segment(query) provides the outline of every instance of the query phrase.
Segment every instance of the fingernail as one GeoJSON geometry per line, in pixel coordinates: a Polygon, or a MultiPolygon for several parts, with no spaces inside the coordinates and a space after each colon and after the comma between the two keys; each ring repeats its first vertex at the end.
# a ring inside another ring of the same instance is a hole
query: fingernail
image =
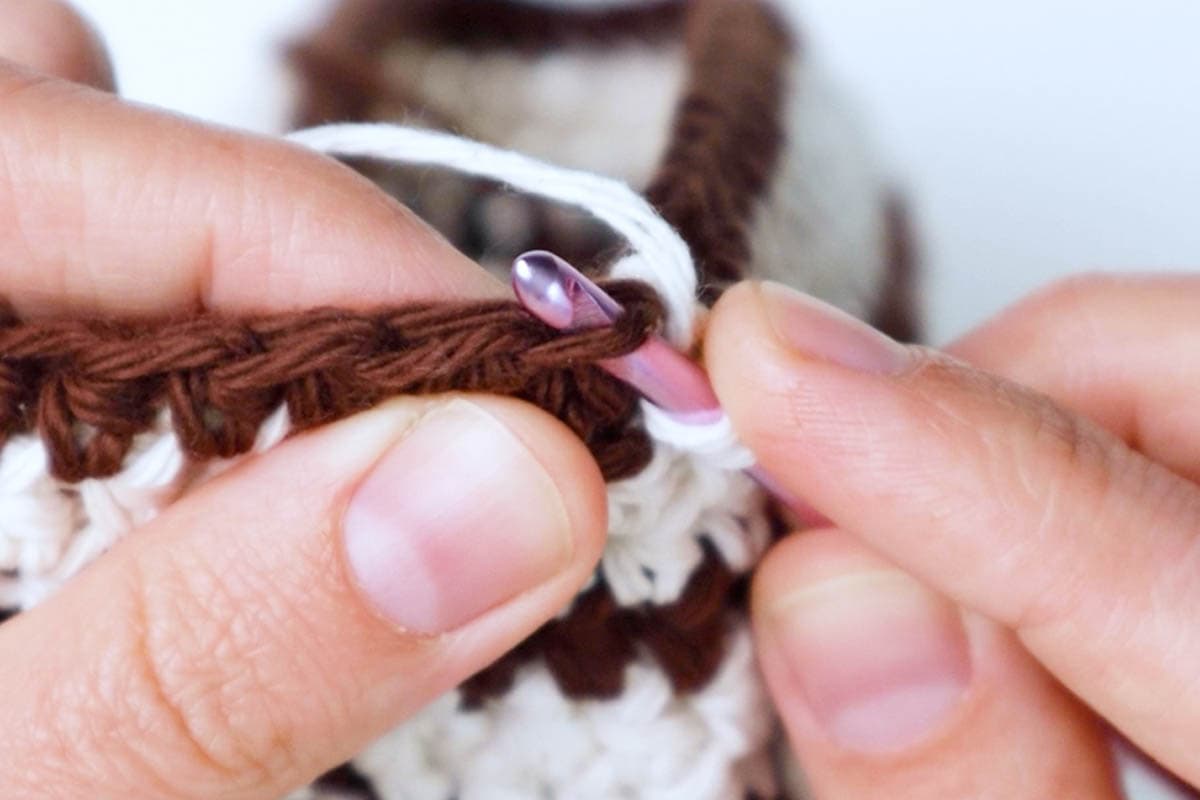
{"type": "Polygon", "coordinates": [[[894,752],[917,743],[932,734],[962,700],[969,684],[971,670],[966,634],[957,610],[899,571],[881,570],[835,577],[798,590],[776,603],[768,617],[772,632],[813,715],[832,741],[847,749],[867,753],[894,752]]]}
{"type": "Polygon", "coordinates": [[[569,521],[562,497],[545,468],[510,429],[475,403],[455,399],[424,416],[381,459],[353,495],[342,520],[347,559],[353,577],[379,613],[399,627],[416,633],[435,634],[454,630],[504,602],[548,580],[568,564],[572,550],[569,521]]]}
{"type": "Polygon", "coordinates": [[[806,355],[864,372],[879,374],[893,374],[901,372],[911,363],[911,351],[872,327],[835,307],[783,285],[764,281],[760,286],[760,293],[768,319],[776,334],[786,345],[806,355]]]}

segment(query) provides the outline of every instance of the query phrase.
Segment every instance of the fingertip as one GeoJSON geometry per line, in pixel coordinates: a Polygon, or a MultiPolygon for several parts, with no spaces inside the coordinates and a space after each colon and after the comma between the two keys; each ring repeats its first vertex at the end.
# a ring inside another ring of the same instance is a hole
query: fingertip
{"type": "Polygon", "coordinates": [[[771,694],[815,793],[852,799],[895,795],[918,799],[977,794],[962,787],[985,787],[1002,795],[1108,798],[1115,797],[1104,744],[1090,715],[1052,681],[1007,632],[986,619],[961,610],[906,575],[845,530],[823,529],[792,535],[774,547],[759,566],[752,589],[753,620],[760,657],[771,694]]]}
{"type": "Polygon", "coordinates": [[[22,68],[0,69],[0,93],[11,87],[5,102],[6,125],[0,131],[12,167],[0,182],[0,212],[18,208],[24,224],[0,232],[0,263],[12,268],[0,271],[0,290],[22,317],[50,314],[115,314],[123,317],[171,314],[202,307],[237,313],[291,310],[315,306],[374,307],[401,302],[505,297],[503,284],[464,256],[425,222],[362,176],[333,159],[287,142],[201,124],[183,117],[131,105],[22,68]]]}
{"type": "Polygon", "coordinates": [[[795,741],[824,743],[850,753],[881,754],[911,749],[941,731],[963,700],[970,682],[971,662],[966,632],[957,609],[841,531],[829,529],[791,537],[768,556],[755,580],[753,601],[755,621],[773,694],[795,741]]]}
{"type": "Polygon", "coordinates": [[[95,27],[68,3],[57,0],[7,0],[0,21],[0,56],[43,73],[111,92],[115,87],[114,73],[107,49],[95,27]]]}
{"type": "Polygon", "coordinates": [[[741,356],[746,352],[774,345],[762,306],[760,284],[752,281],[746,281],[730,287],[715,304],[708,318],[705,334],[704,352],[706,363],[715,383],[724,382],[730,383],[729,389],[736,389],[736,383],[721,380],[741,363],[741,356]]]}
{"type": "MultiPolygon", "coordinates": [[[[209,246],[207,269],[202,270],[201,302],[204,306],[237,311],[300,308],[322,305],[359,306],[399,301],[423,301],[456,297],[478,299],[506,296],[503,284],[460,252],[431,225],[359,173],[334,158],[287,141],[211,131],[201,142],[207,146],[208,164],[221,166],[216,180],[207,182],[209,246]],[[229,188],[241,184],[246,187],[231,197],[229,188]]],[[[200,176],[186,173],[181,179],[200,181],[200,176]]]]}
{"type": "Polygon", "coordinates": [[[763,398],[787,397],[794,383],[792,358],[776,337],[767,316],[760,282],[747,281],[734,286],[724,293],[712,310],[706,329],[704,348],[705,365],[716,393],[738,432],[753,450],[763,431],[773,425],[772,415],[761,414],[763,398]]]}

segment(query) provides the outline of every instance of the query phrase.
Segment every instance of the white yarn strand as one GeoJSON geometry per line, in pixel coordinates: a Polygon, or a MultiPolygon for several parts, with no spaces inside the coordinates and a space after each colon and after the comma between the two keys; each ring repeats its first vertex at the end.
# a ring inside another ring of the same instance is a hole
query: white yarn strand
{"type": "MultiPolygon", "coordinates": [[[[608,225],[631,246],[632,252],[620,259],[610,272],[615,277],[637,279],[656,288],[667,309],[666,335],[677,347],[689,348],[698,315],[696,269],[687,244],[642,196],[620,181],[583,171],[558,167],[522,154],[442,132],[385,123],[345,123],[318,127],[291,133],[290,141],[330,155],[374,159],[411,165],[436,166],[501,182],[520,191],[582,209],[608,225]]],[[[710,425],[694,425],[677,422],[648,402],[642,405],[650,436],[729,471],[743,469],[754,463],[748,451],[738,443],[726,417],[710,425]]]]}
{"type": "Polygon", "coordinates": [[[613,268],[613,277],[635,278],[655,287],[667,309],[666,335],[674,344],[686,349],[691,343],[697,311],[697,280],[694,262],[687,244],[642,196],[620,181],[583,171],[559,167],[507,150],[446,133],[384,123],[345,123],[318,127],[291,133],[287,138],[292,142],[329,155],[375,159],[411,165],[436,166],[500,182],[520,191],[587,211],[625,239],[632,251],[613,268]]]}

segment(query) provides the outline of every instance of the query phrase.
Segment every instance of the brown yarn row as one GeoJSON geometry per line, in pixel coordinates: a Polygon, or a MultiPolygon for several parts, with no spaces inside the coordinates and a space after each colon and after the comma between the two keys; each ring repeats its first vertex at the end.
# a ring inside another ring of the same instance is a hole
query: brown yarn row
{"type": "Polygon", "coordinates": [[[688,693],[705,687],[722,664],[735,601],[743,581],[733,574],[716,552],[706,544],[704,559],[690,577],[678,600],[670,604],[621,607],[602,580],[576,598],[569,614],[548,623],[495,664],[460,686],[466,707],[475,707],[508,691],[520,666],[537,659],[542,660],[565,696],[599,699],[615,697],[622,692],[626,667],[642,653],[649,655],[670,679],[677,692],[688,693]]]}
{"type": "Polygon", "coordinates": [[[652,290],[635,282],[609,282],[606,287],[627,310],[615,326],[574,333],[554,331],[510,301],[417,304],[365,313],[323,308],[237,320],[213,314],[151,324],[72,320],[27,322],[0,312],[0,444],[12,434],[36,429],[46,442],[54,475],[70,482],[117,473],[136,435],[150,427],[165,406],[185,453],[198,460],[237,455],[251,449],[261,423],[282,403],[286,403],[294,430],[303,430],[367,408],[392,395],[481,390],[518,397],[539,405],[568,424],[590,448],[609,480],[637,473],[651,454],[648,439],[635,424],[637,395],[594,365],[596,361],[633,351],[660,322],[661,308],[652,290]]]}

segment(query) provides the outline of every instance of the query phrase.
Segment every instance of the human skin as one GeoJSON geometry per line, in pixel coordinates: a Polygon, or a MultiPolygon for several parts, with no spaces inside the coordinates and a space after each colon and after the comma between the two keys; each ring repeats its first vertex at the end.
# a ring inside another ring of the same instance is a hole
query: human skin
{"type": "MultiPolygon", "coordinates": [[[[767,682],[818,798],[1116,798],[1104,719],[1187,779],[1199,781],[1200,694],[1196,531],[1200,531],[1200,409],[1197,405],[1200,279],[1176,277],[1076,279],[1027,300],[942,353],[898,345],[826,307],[777,287],[739,285],[718,303],[707,330],[706,365],[740,435],[770,472],[832,521],[832,527],[790,536],[770,552],[756,576],[751,607],[767,682]]],[[[296,438],[229,471],[128,537],[44,604],[0,626],[0,796],[15,797],[275,798],[317,775],[511,647],[565,604],[591,572],[603,544],[603,482],[585,450],[558,422],[519,402],[478,397],[404,400],[296,438]],[[471,471],[472,503],[455,502],[466,471],[471,471]]],[[[499,295],[502,288],[402,208],[348,169],[297,148],[127,105],[115,98],[103,47],[62,3],[9,0],[0,19],[0,51],[26,66],[0,64],[0,292],[23,314],[149,315],[201,308],[241,311],[499,295]]]]}
{"type": "MultiPolygon", "coordinates": [[[[215,478],[127,537],[45,603],[0,625],[0,796],[35,797],[277,798],[354,754],[420,707],[500,656],[568,603],[596,566],[605,529],[604,483],[586,448],[557,420],[533,407],[498,397],[399,398],[367,413],[291,439],[215,478]]],[[[295,147],[128,105],[106,92],[112,75],[93,35],[60,3],[8,0],[0,17],[0,45],[31,66],[0,62],[0,294],[22,315],[149,316],[205,308],[236,312],[501,295],[503,288],[403,208],[346,167],[295,147]]]]}
{"type": "Polygon", "coordinates": [[[717,304],[707,333],[706,360],[718,394],[740,436],[775,480],[827,516],[829,528],[792,535],[773,549],[757,571],[752,596],[757,641],[771,691],[818,798],[1116,798],[1105,724],[1114,727],[1187,782],[1200,782],[1200,627],[1195,620],[1200,604],[1200,408],[1192,399],[1200,386],[1200,277],[1193,275],[1092,275],[1072,279],[1035,294],[943,351],[899,345],[861,323],[783,287],[751,283],[734,288],[717,304]]]}

